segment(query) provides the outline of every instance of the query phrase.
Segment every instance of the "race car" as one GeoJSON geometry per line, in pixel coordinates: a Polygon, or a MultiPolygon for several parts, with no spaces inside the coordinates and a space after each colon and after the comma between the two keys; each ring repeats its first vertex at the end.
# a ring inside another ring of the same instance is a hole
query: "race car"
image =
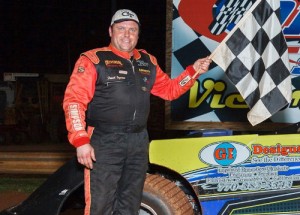
{"type": "MultiPolygon", "coordinates": [[[[149,155],[149,168],[143,191],[143,198],[139,215],[172,215],[189,214],[216,215],[257,214],[300,214],[300,137],[298,133],[299,122],[289,129],[264,135],[252,134],[242,134],[236,135],[228,134],[219,136],[210,131],[201,131],[198,137],[193,134],[180,138],[156,140],[151,141],[149,155]]],[[[82,214],[84,207],[83,170],[74,157],[54,173],[24,201],[17,205],[0,212],[0,215],[35,215],[82,214]]]]}

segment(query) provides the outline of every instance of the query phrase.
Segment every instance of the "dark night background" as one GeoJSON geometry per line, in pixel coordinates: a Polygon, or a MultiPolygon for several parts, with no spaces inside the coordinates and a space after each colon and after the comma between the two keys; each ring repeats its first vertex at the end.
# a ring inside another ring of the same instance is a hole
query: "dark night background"
{"type": "Polygon", "coordinates": [[[137,48],[141,48],[145,49],[150,53],[156,56],[162,68],[164,68],[165,58],[166,1],[160,0],[143,1],[139,0],[71,0],[11,0],[7,1],[1,0],[0,17],[1,21],[0,30],[0,37],[1,41],[0,46],[1,53],[0,58],[0,72],[11,72],[58,73],[70,73],[76,60],[81,52],[94,48],[105,46],[109,45],[110,39],[108,33],[108,28],[113,14],[117,9],[126,8],[130,9],[137,13],[142,26],[142,31],[137,48]]]}
{"type": "MultiPolygon", "coordinates": [[[[156,56],[161,68],[165,70],[166,36],[166,0],[152,0],[148,1],[138,0],[18,0],[0,0],[0,83],[5,86],[8,84],[3,82],[3,73],[38,73],[40,78],[20,78],[14,83],[15,95],[15,104],[13,108],[6,109],[5,98],[2,91],[1,103],[0,125],[14,125],[13,130],[0,135],[0,142],[25,142],[24,135],[31,136],[32,140],[37,142],[48,135],[56,141],[60,137],[64,141],[66,137],[65,123],[61,105],[64,93],[65,84],[45,83],[43,77],[49,74],[61,77],[61,73],[68,78],[72,71],[75,63],[81,53],[88,50],[109,45],[110,41],[108,30],[113,14],[116,10],[125,8],[133,10],[138,16],[141,24],[141,33],[137,47],[144,49],[156,56]],[[42,96],[38,96],[37,85],[39,89],[47,89],[42,96]],[[3,139],[3,135],[10,136],[12,140],[3,139]],[[20,130],[20,135],[16,133],[16,129],[20,130]]],[[[164,101],[155,97],[151,97],[151,108],[148,129],[153,138],[159,137],[164,134],[164,101]]]]}

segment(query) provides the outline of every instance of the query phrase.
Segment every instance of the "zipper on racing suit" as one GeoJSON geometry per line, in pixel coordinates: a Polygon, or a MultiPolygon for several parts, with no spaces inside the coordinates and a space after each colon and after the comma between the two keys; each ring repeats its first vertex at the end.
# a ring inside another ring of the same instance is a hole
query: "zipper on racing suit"
{"type": "MultiPolygon", "coordinates": [[[[135,67],[133,63],[134,59],[133,55],[129,60],[130,64],[131,64],[133,73],[135,80],[136,83],[135,84],[136,88],[137,88],[137,83],[138,83],[136,79],[135,67]]],[[[135,121],[136,117],[136,115],[137,107],[136,109],[137,104],[136,103],[137,101],[135,100],[135,109],[134,111],[132,120],[135,121]]],[[[135,94],[137,91],[136,91],[137,89],[135,90],[135,94]]],[[[134,96],[137,97],[137,96],[138,95],[134,96]]]]}

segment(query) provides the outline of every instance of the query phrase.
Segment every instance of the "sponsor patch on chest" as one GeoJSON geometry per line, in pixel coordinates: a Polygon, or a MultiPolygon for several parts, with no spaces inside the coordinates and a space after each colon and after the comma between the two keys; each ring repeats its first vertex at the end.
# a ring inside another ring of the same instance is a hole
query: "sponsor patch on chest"
{"type": "Polygon", "coordinates": [[[123,70],[119,70],[119,74],[127,75],[129,73],[127,71],[123,70]]]}
{"type": "Polygon", "coordinates": [[[122,67],[123,65],[123,63],[121,61],[117,60],[105,60],[105,63],[106,67],[110,68],[115,67],[122,67]]]}
{"type": "Polygon", "coordinates": [[[138,70],[141,74],[146,75],[150,75],[150,70],[139,68],[138,70]]]}

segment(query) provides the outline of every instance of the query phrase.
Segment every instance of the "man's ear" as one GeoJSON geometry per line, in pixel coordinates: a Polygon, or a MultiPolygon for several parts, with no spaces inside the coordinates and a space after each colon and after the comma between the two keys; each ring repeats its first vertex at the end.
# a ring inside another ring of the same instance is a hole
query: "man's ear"
{"type": "Polygon", "coordinates": [[[112,26],[110,26],[109,29],[109,35],[111,38],[112,34],[112,26]]]}

